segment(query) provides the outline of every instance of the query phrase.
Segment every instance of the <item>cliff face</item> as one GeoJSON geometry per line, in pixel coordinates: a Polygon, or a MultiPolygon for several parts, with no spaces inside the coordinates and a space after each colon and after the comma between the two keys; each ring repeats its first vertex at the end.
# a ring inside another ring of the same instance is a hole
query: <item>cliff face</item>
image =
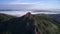
{"type": "Polygon", "coordinates": [[[27,14],[23,16],[18,18],[14,18],[4,22],[0,23],[0,34],[58,34],[58,29],[57,25],[53,24],[53,23],[50,18],[44,16],[34,15],[32,15],[29,11],[27,14]]]}

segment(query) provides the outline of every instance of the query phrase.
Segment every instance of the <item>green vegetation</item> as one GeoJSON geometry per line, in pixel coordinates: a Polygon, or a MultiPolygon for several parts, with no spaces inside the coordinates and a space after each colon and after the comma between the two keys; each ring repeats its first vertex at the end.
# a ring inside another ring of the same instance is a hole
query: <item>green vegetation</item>
{"type": "Polygon", "coordinates": [[[49,17],[47,16],[49,15],[39,14],[33,15],[29,13],[27,13],[27,14],[21,17],[16,17],[4,14],[0,14],[0,34],[60,34],[60,19],[56,18],[57,19],[53,19],[49,17]]]}
{"type": "Polygon", "coordinates": [[[40,29],[40,34],[58,34],[58,26],[54,24],[53,23],[51,19],[47,16],[41,15],[32,15],[35,17],[36,21],[36,24],[40,27],[39,31],[40,29]]]}
{"type": "Polygon", "coordinates": [[[0,22],[3,22],[9,20],[16,17],[9,15],[0,13],[0,22]]]}

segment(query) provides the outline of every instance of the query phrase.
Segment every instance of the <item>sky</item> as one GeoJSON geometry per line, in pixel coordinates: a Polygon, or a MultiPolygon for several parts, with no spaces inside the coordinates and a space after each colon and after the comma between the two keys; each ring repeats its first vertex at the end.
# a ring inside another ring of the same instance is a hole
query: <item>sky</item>
{"type": "Polygon", "coordinates": [[[50,10],[55,9],[60,10],[60,0],[0,0],[0,9],[36,9],[40,10],[41,9],[46,9],[44,10],[49,9],[50,10]]]}
{"type": "MultiPolygon", "coordinates": [[[[0,10],[6,10],[4,9],[13,10],[27,10],[25,9],[29,10],[28,9],[41,10],[53,10],[53,12],[48,12],[50,11],[46,12],[35,12],[31,11],[32,14],[60,14],[60,0],[0,0],[0,10]],[[58,11],[57,12],[57,10],[58,10],[58,11]]],[[[20,14],[20,16],[25,14],[30,11],[0,11],[0,13],[5,13],[6,14],[19,16],[20,14]]]]}

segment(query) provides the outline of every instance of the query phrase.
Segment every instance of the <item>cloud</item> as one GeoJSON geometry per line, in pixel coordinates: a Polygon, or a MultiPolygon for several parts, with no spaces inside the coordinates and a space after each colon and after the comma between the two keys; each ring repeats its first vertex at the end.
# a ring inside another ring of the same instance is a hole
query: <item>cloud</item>
{"type": "Polygon", "coordinates": [[[17,10],[15,9],[20,10],[28,9],[26,10],[31,9],[33,9],[36,10],[34,9],[38,10],[42,10],[40,9],[47,10],[58,9],[60,9],[60,7],[58,6],[54,6],[43,4],[36,4],[26,3],[22,3],[20,4],[16,4],[4,5],[0,5],[0,9],[8,9],[17,10]]]}
{"type": "Polygon", "coordinates": [[[25,3],[16,2],[12,2],[8,4],[36,4],[34,3],[29,3],[25,2],[25,3]]]}
{"type": "Polygon", "coordinates": [[[10,15],[18,16],[22,16],[26,14],[27,12],[31,12],[33,14],[58,14],[60,13],[48,12],[39,12],[27,11],[1,11],[0,13],[2,13],[10,15]]]}
{"type": "Polygon", "coordinates": [[[27,8],[33,8],[44,9],[60,9],[60,4],[58,4],[59,2],[59,0],[16,0],[10,3],[11,4],[28,4],[26,5],[32,4],[33,6],[27,8]]]}
{"type": "MultiPolygon", "coordinates": [[[[60,9],[60,7],[59,0],[12,0],[14,1],[10,0],[12,1],[6,4],[10,4],[10,7],[8,6],[5,7],[5,6],[4,4],[3,8],[6,7],[4,8],[8,7],[9,8],[18,9],[22,8],[20,9],[24,8],[25,10],[25,8],[30,9],[60,9]],[[12,5],[14,6],[11,6],[12,5]]],[[[1,5],[0,7],[2,8],[1,5]]],[[[7,0],[7,2],[8,2],[8,1],[7,0]]]]}
{"type": "Polygon", "coordinates": [[[41,3],[35,0],[15,0],[17,1],[13,1],[8,4],[36,4],[41,3]],[[33,1],[33,2],[32,3],[32,1],[33,1]]]}

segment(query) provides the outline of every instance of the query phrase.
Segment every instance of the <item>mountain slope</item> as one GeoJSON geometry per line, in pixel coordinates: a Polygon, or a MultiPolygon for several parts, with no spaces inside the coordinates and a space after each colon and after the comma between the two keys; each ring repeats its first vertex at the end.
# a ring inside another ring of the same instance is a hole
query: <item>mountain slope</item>
{"type": "Polygon", "coordinates": [[[1,23],[0,24],[0,33],[7,34],[59,34],[59,30],[57,29],[59,29],[57,25],[53,23],[55,22],[51,20],[53,19],[50,19],[49,17],[42,15],[32,15],[29,11],[27,14],[21,17],[15,18],[13,18],[7,21],[5,21],[1,23]]]}
{"type": "Polygon", "coordinates": [[[60,14],[50,14],[52,15],[47,15],[53,22],[54,24],[58,26],[59,30],[60,33],[60,14]]]}
{"type": "MultiPolygon", "coordinates": [[[[44,16],[40,15],[42,16],[36,15],[33,16],[36,18],[36,24],[39,26],[40,30],[40,34],[57,34],[58,30],[58,26],[54,24],[53,23],[51,19],[46,16],[44,16]]],[[[38,30],[39,30],[39,29],[38,28],[38,30]]]]}
{"type": "Polygon", "coordinates": [[[0,22],[6,21],[10,19],[15,18],[14,16],[9,15],[0,13],[0,22]]]}

